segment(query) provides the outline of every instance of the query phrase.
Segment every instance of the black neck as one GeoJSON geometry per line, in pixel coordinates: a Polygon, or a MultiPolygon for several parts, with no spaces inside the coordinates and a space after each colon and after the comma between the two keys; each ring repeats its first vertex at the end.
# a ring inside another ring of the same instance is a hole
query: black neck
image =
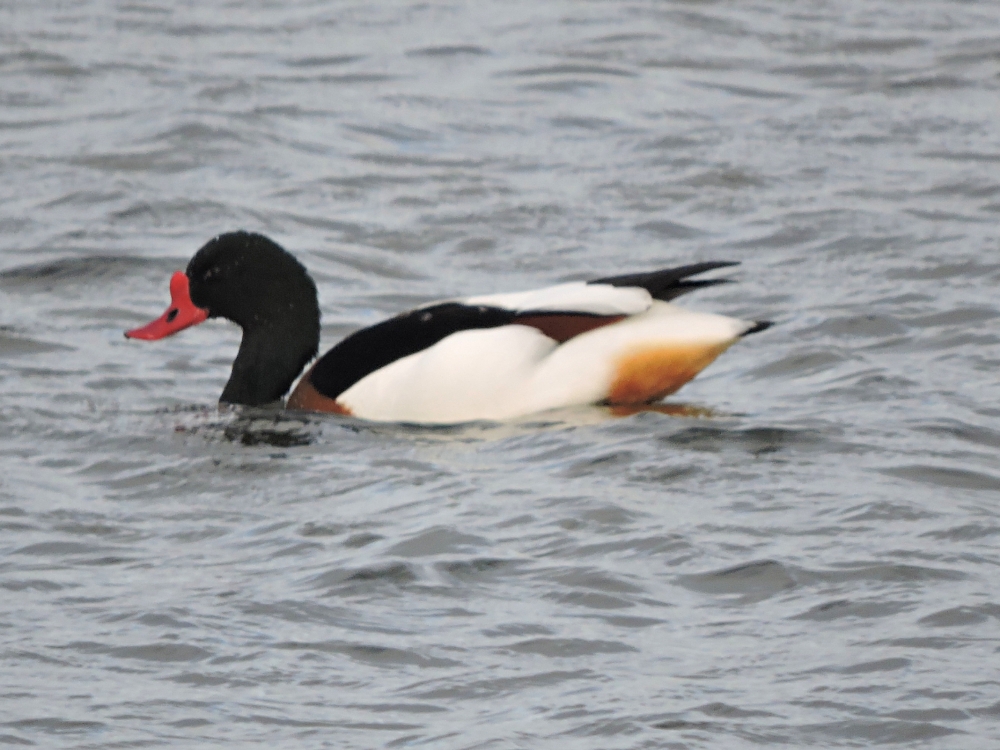
{"type": "Polygon", "coordinates": [[[318,330],[313,334],[291,325],[281,325],[245,330],[239,351],[234,362],[231,375],[220,398],[223,403],[259,406],[275,402],[285,395],[306,364],[317,354],[318,330]]]}

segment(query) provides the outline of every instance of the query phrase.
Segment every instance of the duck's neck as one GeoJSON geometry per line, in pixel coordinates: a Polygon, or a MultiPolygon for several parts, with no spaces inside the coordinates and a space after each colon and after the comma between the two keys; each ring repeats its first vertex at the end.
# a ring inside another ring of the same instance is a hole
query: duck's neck
{"type": "Polygon", "coordinates": [[[239,351],[233,365],[232,372],[220,398],[220,402],[232,404],[258,406],[275,402],[285,395],[298,375],[317,352],[318,340],[318,322],[315,333],[291,326],[271,326],[245,329],[239,351]]]}

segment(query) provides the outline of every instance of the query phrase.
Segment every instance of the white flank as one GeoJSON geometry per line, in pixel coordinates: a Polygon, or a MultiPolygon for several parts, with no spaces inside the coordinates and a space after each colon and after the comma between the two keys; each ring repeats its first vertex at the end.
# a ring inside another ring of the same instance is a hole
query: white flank
{"type": "Polygon", "coordinates": [[[447,337],[430,348],[398,360],[358,381],[336,399],[356,416],[370,420],[422,423],[453,423],[477,420],[504,420],[518,413],[517,402],[520,391],[537,367],[557,346],[556,342],[532,328],[521,326],[504,326],[496,328],[462,331],[447,337]]]}
{"type": "Polygon", "coordinates": [[[363,378],[337,398],[356,416],[372,420],[446,424],[477,420],[504,420],[550,409],[595,403],[606,398],[619,360],[638,348],[690,344],[727,347],[755,323],[717,315],[690,311],[658,300],[647,311],[626,320],[587,332],[559,345],[533,328],[518,325],[458,332],[425,350],[399,360],[363,378]]]}

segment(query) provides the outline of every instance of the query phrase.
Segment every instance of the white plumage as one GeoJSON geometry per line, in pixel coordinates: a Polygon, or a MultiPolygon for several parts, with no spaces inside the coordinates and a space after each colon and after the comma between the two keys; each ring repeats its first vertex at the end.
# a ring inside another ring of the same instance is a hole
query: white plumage
{"type": "Polygon", "coordinates": [[[489,306],[518,311],[557,311],[601,315],[635,315],[648,309],[654,300],[647,290],[639,287],[617,287],[607,284],[590,284],[583,282],[570,282],[536,290],[475,296],[460,300],[463,304],[489,306]]]}
{"type": "MultiPolygon", "coordinates": [[[[608,294],[606,290],[640,292],[648,298],[643,312],[616,323],[591,330],[560,344],[530,326],[514,325],[458,332],[422,351],[403,358],[363,378],[336,399],[355,416],[372,420],[443,424],[477,420],[503,420],[552,409],[607,401],[617,381],[630,377],[629,361],[645,352],[676,352],[678,357],[692,358],[693,371],[679,383],[667,382],[663,390],[673,392],[756,324],[748,321],[687,310],[672,304],[652,300],[644,289],[623,289],[595,284],[595,294],[589,298],[575,284],[510,295],[494,295],[463,300],[465,304],[516,305],[521,309],[567,311],[565,301],[574,297],[587,313],[617,297],[618,306],[612,314],[623,314],[623,307],[642,295],[608,294]],[[550,307],[545,307],[544,293],[555,290],[550,307]]],[[[666,394],[647,393],[643,401],[666,394]]],[[[687,373],[685,362],[677,363],[687,373]]]]}

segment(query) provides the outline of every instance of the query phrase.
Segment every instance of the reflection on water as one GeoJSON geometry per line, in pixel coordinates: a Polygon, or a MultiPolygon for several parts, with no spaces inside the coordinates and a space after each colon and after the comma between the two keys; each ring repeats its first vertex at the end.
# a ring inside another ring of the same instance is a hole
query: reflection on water
{"type": "Polygon", "coordinates": [[[113,5],[87,1],[0,8],[0,384],[0,538],[3,542],[0,743],[49,747],[281,745],[292,747],[562,747],[584,748],[909,745],[985,748],[998,736],[995,678],[997,503],[997,219],[1000,209],[995,111],[1000,11],[990,3],[745,4],[668,2],[453,5],[407,3],[173,7],[154,1],[113,5]],[[215,405],[239,342],[238,329],[217,320],[139,351],[120,336],[166,303],[168,278],[213,234],[238,228],[266,232],[298,255],[318,281],[326,348],[357,327],[435,298],[521,289],[716,258],[743,261],[732,283],[685,297],[693,308],[781,323],[734,348],[667,403],[643,409],[576,408],[513,422],[430,428],[215,405]]]}
{"type": "Polygon", "coordinates": [[[706,418],[718,416],[717,412],[709,408],[695,405],[678,403],[662,403],[627,406],[618,405],[607,407],[607,412],[616,417],[627,417],[646,412],[656,413],[675,417],[706,418]]]}

